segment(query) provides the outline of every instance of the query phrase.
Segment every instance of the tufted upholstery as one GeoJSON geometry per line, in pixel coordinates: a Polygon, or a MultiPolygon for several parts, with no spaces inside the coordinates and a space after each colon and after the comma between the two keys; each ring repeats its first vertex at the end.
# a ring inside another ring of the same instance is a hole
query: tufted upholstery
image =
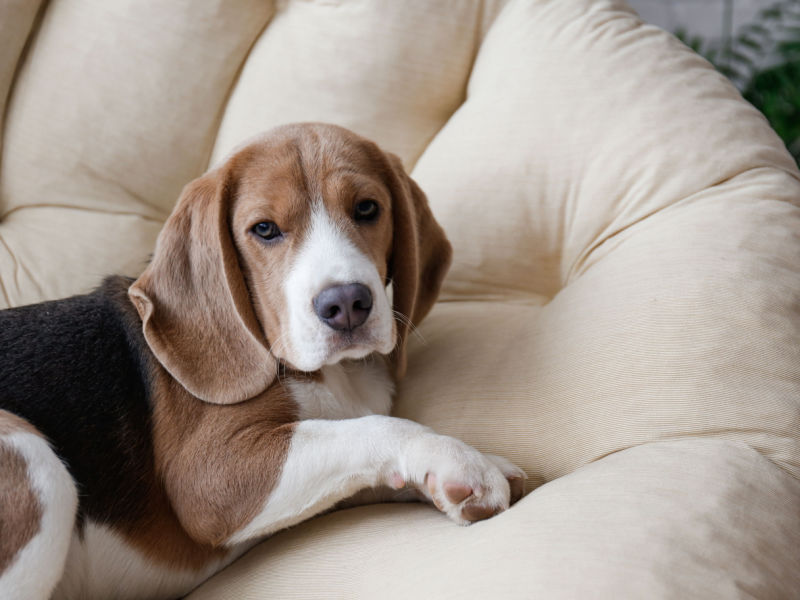
{"type": "Polygon", "coordinates": [[[415,339],[394,412],[512,459],[528,471],[530,494],[508,513],[460,530],[426,506],[380,506],[349,510],[317,519],[271,538],[195,592],[192,598],[353,597],[374,598],[792,597],[800,587],[800,183],[800,173],[764,119],[711,67],[668,34],[641,23],[623,3],[613,0],[294,0],[272,3],[261,0],[52,0],[41,8],[31,0],[6,0],[0,7],[0,96],[6,103],[0,164],[0,305],[16,305],[86,291],[109,272],[138,273],[182,185],[254,132],[288,121],[321,120],[348,126],[401,156],[429,197],[456,250],[440,301],[415,339]]]}

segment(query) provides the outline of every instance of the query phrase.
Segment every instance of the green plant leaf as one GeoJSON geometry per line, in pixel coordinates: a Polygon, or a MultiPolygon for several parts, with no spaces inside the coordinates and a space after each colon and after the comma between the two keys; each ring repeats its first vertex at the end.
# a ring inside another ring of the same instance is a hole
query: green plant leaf
{"type": "Polygon", "coordinates": [[[752,23],[747,25],[742,28],[743,33],[750,35],[760,36],[768,38],[771,38],[771,32],[768,28],[763,25],[759,23],[752,23]]]}
{"type": "Polygon", "coordinates": [[[736,38],[735,42],[737,45],[741,45],[755,52],[759,55],[765,55],[765,50],[762,44],[753,37],[746,34],[742,34],[736,38]]]}
{"type": "Polygon", "coordinates": [[[783,140],[792,153],[796,161],[800,164],[800,62],[787,62],[765,70],[755,75],[744,92],[743,96],[757,108],[762,111],[778,134],[783,140]]]}

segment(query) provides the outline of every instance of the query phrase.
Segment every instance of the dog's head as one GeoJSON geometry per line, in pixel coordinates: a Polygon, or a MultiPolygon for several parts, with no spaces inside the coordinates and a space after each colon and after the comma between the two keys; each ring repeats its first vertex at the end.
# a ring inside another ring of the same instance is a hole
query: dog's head
{"type": "Polygon", "coordinates": [[[375,144],[340,127],[317,123],[279,127],[235,152],[223,164],[187,185],[159,236],[152,262],[128,291],[142,319],[145,339],[162,366],[192,394],[211,403],[232,403],[246,400],[265,390],[275,379],[280,361],[297,370],[312,371],[347,358],[358,359],[374,352],[390,355],[398,377],[405,371],[405,342],[410,328],[424,317],[433,305],[450,261],[451,247],[431,213],[425,195],[404,171],[398,158],[381,151],[375,144]]]}

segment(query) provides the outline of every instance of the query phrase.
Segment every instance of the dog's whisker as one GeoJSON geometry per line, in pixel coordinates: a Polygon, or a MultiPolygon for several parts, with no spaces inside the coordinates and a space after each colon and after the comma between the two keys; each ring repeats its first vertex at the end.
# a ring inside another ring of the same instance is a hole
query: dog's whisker
{"type": "Polygon", "coordinates": [[[393,309],[392,311],[396,319],[402,323],[408,326],[410,332],[423,344],[427,344],[427,340],[425,338],[414,324],[409,317],[405,315],[401,312],[393,309]]]}
{"type": "Polygon", "coordinates": [[[270,343],[268,350],[271,357],[278,363],[278,367],[276,375],[276,380],[283,390],[289,392],[285,385],[285,382],[287,378],[285,364],[279,357],[274,354],[273,349],[283,343],[285,337],[287,337],[286,331],[279,335],[274,341],[270,343]]]}

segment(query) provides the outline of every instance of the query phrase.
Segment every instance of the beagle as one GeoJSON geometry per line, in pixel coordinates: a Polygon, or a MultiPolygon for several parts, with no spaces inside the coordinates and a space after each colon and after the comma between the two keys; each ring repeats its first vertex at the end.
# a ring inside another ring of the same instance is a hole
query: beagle
{"type": "Polygon", "coordinates": [[[398,159],[345,129],[321,123],[279,127],[235,151],[224,163],[187,185],[159,236],[152,260],[138,280],[112,276],[89,295],[0,311],[0,598],[172,598],[184,595],[263,538],[329,509],[360,491],[375,488],[419,495],[461,525],[502,512],[522,494],[524,473],[505,459],[483,454],[460,441],[413,422],[388,416],[396,378],[404,375],[407,334],[431,309],[450,261],[451,248],[418,186],[405,173],[398,159]]]}

